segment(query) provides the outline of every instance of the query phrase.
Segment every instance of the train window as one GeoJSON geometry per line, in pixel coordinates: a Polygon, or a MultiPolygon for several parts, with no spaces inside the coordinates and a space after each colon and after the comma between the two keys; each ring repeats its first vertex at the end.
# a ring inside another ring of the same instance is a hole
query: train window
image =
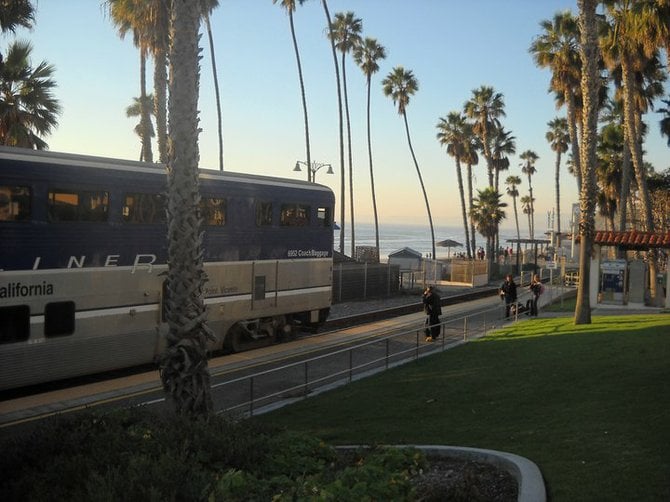
{"type": "Polygon", "coordinates": [[[30,311],[28,305],[21,305],[17,306],[0,307],[0,343],[13,343],[28,340],[30,333],[30,311]]]}
{"type": "Polygon", "coordinates": [[[268,226],[272,225],[272,202],[256,202],[256,226],[268,226]]]}
{"type": "Polygon", "coordinates": [[[146,223],[150,224],[157,223],[165,223],[166,219],[166,197],[162,194],[151,194],[131,193],[124,196],[123,221],[129,223],[146,223]]]}
{"type": "Polygon", "coordinates": [[[283,226],[308,226],[310,222],[310,206],[301,204],[281,204],[280,223],[283,226]]]}
{"type": "Polygon", "coordinates": [[[327,207],[317,207],[317,217],[318,225],[324,227],[332,227],[331,208],[327,207]]]}
{"type": "Polygon", "coordinates": [[[70,335],[74,333],[75,327],[75,303],[72,301],[65,301],[63,302],[54,302],[46,304],[45,311],[44,334],[48,337],[70,335]]]}
{"type": "Polygon", "coordinates": [[[0,185],[0,221],[22,221],[29,220],[31,215],[31,191],[29,187],[23,186],[16,186],[0,185]]]}
{"type": "Polygon", "coordinates": [[[205,225],[216,226],[222,226],[226,224],[227,212],[227,203],[226,199],[220,198],[202,197],[199,209],[205,225]]]}
{"type": "Polygon", "coordinates": [[[53,190],[49,192],[49,221],[83,221],[102,222],[107,221],[109,201],[109,194],[105,191],[75,191],[53,190]]]}

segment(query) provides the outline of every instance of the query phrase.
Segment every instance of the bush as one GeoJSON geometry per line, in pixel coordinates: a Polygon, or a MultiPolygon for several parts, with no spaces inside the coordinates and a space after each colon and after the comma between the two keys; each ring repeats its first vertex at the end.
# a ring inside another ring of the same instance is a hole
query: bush
{"type": "Polygon", "coordinates": [[[212,416],[208,420],[158,416],[142,409],[115,411],[107,414],[88,412],[72,417],[59,417],[38,426],[28,434],[11,439],[2,444],[0,499],[5,501],[32,500],[74,501],[197,500],[220,501],[313,499],[320,500],[405,500],[412,491],[410,480],[426,461],[416,450],[377,449],[343,454],[314,437],[280,430],[253,420],[236,421],[212,416]]]}

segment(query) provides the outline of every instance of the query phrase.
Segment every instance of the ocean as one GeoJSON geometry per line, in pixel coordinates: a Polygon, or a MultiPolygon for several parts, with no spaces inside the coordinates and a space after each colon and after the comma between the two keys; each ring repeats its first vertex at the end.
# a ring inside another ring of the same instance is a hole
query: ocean
{"type": "MultiPolygon", "coordinates": [[[[426,225],[396,224],[388,224],[380,223],[379,233],[380,241],[380,261],[386,262],[389,254],[407,247],[421,253],[426,256],[432,252],[432,247],[430,227],[426,225]]],[[[466,253],[465,242],[465,234],[462,226],[436,226],[434,230],[436,243],[443,240],[452,239],[462,244],[464,247],[445,248],[436,246],[437,258],[446,258],[460,252],[466,253]]],[[[375,246],[375,232],[373,223],[355,223],[355,246],[375,246]]],[[[507,238],[516,238],[516,232],[501,228],[500,241],[502,246],[509,246],[507,238]]],[[[345,230],[345,246],[344,251],[347,256],[351,256],[351,234],[348,224],[345,230]]],[[[334,230],[334,249],[339,251],[340,230],[334,230]]],[[[476,233],[476,246],[485,248],[485,240],[480,234],[476,233]]]]}

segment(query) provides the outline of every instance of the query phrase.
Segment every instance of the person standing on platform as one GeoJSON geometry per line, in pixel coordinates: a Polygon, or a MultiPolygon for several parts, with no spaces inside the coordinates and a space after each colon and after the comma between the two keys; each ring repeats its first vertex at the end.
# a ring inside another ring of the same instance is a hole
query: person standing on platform
{"type": "Polygon", "coordinates": [[[509,318],[510,314],[511,306],[515,304],[517,300],[517,288],[515,283],[511,274],[507,274],[506,278],[500,288],[499,293],[501,297],[505,303],[505,318],[509,318]]]}
{"type": "Polygon", "coordinates": [[[531,293],[530,314],[528,315],[538,317],[538,301],[540,296],[543,292],[544,288],[540,279],[539,275],[535,274],[533,277],[529,286],[529,289],[531,293]]]}
{"type": "Polygon", "coordinates": [[[441,299],[432,286],[429,286],[425,291],[422,297],[425,312],[427,316],[426,321],[426,330],[425,328],[426,341],[432,341],[440,335],[441,326],[439,317],[442,313],[441,308],[441,299]]]}

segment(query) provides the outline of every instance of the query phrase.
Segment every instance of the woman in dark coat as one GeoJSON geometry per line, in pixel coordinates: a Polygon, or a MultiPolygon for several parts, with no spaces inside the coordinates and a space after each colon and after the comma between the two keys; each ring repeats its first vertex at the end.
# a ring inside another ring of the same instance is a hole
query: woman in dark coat
{"type": "Polygon", "coordinates": [[[433,287],[429,286],[425,291],[422,298],[424,306],[424,310],[427,315],[426,324],[426,341],[432,341],[439,336],[441,326],[439,317],[442,313],[441,308],[441,299],[438,294],[434,291],[433,287]]]}

